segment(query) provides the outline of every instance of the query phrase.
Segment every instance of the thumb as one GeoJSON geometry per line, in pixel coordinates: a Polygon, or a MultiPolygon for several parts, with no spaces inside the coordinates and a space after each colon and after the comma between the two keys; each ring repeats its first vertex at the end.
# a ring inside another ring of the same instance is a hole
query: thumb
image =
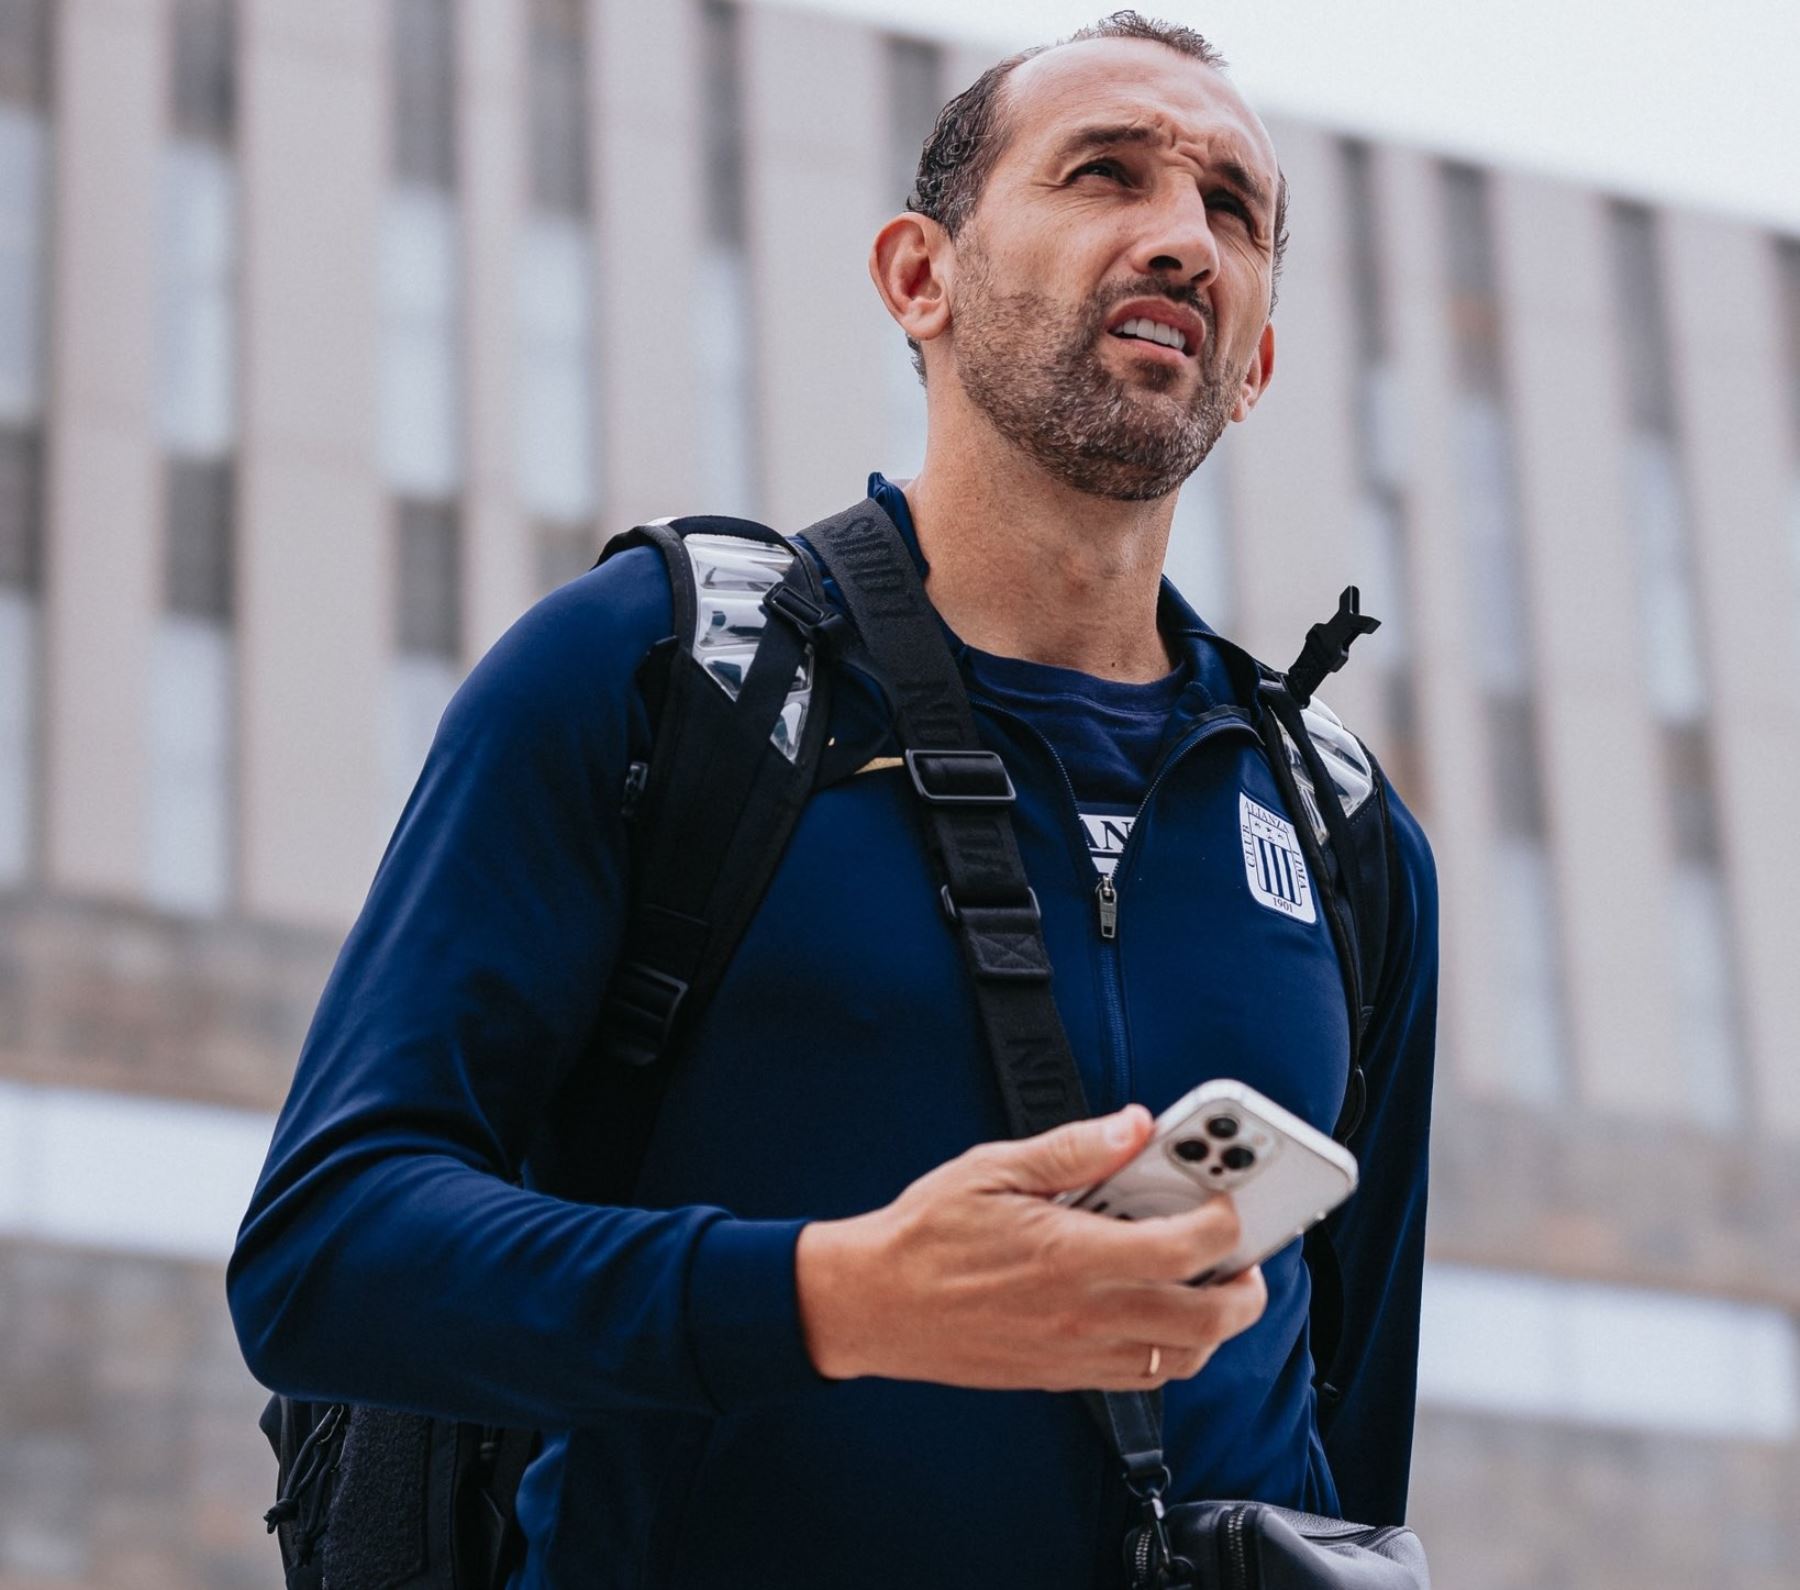
{"type": "Polygon", "coordinates": [[[1151,1116],[1141,1104],[1131,1104],[1109,1115],[1065,1124],[1046,1132],[1007,1145],[1001,1168],[1007,1185],[1016,1190],[1039,1193],[1054,1193],[1082,1188],[1100,1180],[1131,1160],[1150,1136],[1151,1116]]]}

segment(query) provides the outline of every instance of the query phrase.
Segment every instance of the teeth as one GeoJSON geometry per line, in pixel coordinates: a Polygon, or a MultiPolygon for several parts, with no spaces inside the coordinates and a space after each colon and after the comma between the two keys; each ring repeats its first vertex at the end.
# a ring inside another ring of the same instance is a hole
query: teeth
{"type": "Polygon", "coordinates": [[[1151,340],[1185,353],[1187,344],[1185,335],[1177,329],[1152,320],[1146,317],[1139,317],[1126,322],[1114,330],[1114,335],[1151,340]]]}

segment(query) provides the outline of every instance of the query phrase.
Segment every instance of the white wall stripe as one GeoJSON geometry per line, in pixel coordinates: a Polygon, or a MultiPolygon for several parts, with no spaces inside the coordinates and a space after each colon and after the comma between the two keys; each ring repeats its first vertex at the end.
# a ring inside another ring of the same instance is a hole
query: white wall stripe
{"type": "MultiPolygon", "coordinates": [[[[1783,1441],[1800,1439],[1800,1352],[1794,1320],[1776,1308],[1668,1292],[1439,1264],[1427,1266],[1419,1382],[1421,1403],[1512,1418],[1538,1418],[1730,1438],[1783,1441]]],[[[0,1237],[223,1264],[266,1155],[274,1118],[261,1113],[184,1102],[0,1082],[0,1237]]]]}

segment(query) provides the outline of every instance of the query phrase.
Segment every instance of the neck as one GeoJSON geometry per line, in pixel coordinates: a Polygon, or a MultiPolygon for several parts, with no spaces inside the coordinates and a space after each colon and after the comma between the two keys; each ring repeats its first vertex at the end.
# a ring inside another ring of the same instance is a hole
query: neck
{"type": "Polygon", "coordinates": [[[970,645],[996,654],[1069,668],[1118,682],[1150,682],[1175,666],[1156,625],[1158,588],[1176,496],[1140,502],[1117,501],[1076,492],[1047,473],[989,428],[984,435],[929,442],[921,473],[903,487],[930,570],[927,593],[946,621],[970,645]]]}

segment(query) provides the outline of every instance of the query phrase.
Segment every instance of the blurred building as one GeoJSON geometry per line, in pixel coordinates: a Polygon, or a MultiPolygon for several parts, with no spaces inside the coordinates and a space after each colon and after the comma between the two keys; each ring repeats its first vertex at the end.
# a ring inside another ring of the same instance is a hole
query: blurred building
{"type": "MultiPolygon", "coordinates": [[[[855,497],[870,467],[906,477],[922,456],[922,395],[864,271],[870,236],[901,202],[930,117],[985,58],[792,10],[687,0],[0,0],[0,1590],[273,1584],[272,1470],[223,1306],[222,1263],[317,996],[450,694],[467,668],[538,594],[587,567],[604,535],[664,512],[739,510],[793,529],[855,497]]],[[[1210,621],[1280,663],[1352,579],[1384,623],[1326,695],[1375,748],[1434,839],[1444,889],[1443,1019],[1415,1519],[1450,1590],[1776,1587],[1799,1558],[1800,940],[1791,923],[1800,845],[1800,244],[1722,218],[1272,122],[1293,197],[1276,382],[1182,493],[1170,570],[1210,621]]]]}

